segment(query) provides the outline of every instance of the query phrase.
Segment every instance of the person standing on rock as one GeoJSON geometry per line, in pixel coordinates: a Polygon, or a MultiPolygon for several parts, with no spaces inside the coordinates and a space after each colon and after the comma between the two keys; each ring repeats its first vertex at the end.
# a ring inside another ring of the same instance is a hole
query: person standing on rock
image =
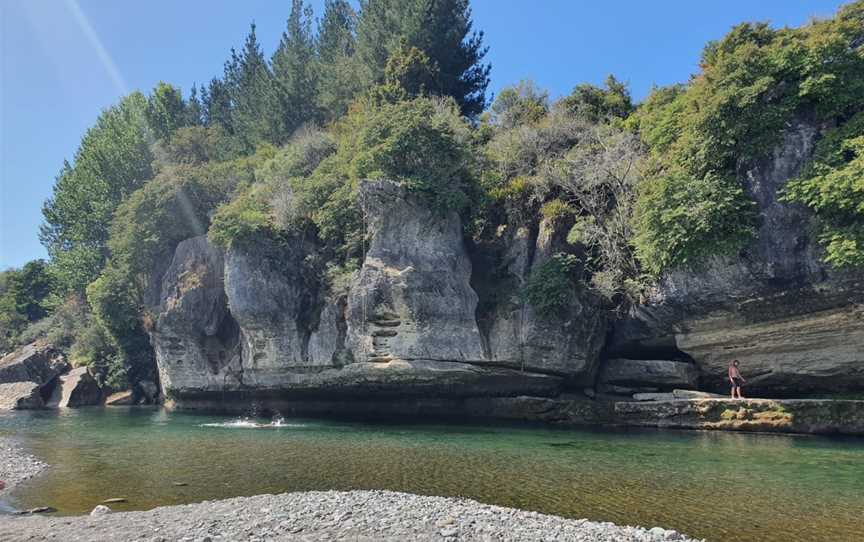
{"type": "Polygon", "coordinates": [[[737,399],[743,399],[741,392],[741,387],[746,381],[741,374],[739,368],[739,360],[736,359],[729,365],[728,374],[731,384],[731,398],[735,400],[737,392],[737,399]]]}

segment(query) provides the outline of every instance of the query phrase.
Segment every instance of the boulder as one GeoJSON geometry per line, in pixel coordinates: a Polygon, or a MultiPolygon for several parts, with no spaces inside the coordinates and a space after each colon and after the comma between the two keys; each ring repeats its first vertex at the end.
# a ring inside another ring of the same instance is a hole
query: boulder
{"type": "Polygon", "coordinates": [[[27,409],[38,409],[44,407],[44,402],[40,394],[40,384],[28,381],[23,382],[18,382],[4,383],[0,384],[0,410],[27,409]]]}
{"type": "Polygon", "coordinates": [[[112,510],[108,506],[104,505],[98,505],[88,514],[91,516],[101,516],[112,513],[112,510]]]}
{"type": "Polygon", "coordinates": [[[0,384],[16,382],[33,382],[40,385],[47,384],[57,376],[69,369],[69,365],[61,353],[52,346],[38,343],[32,343],[4,356],[0,361],[0,384]]]}
{"type": "Polygon", "coordinates": [[[649,360],[616,358],[606,360],[602,365],[598,381],[599,385],[608,385],[632,387],[650,387],[663,389],[682,388],[697,388],[699,375],[695,366],[691,363],[668,360],[649,360]]]}
{"type": "Polygon", "coordinates": [[[88,371],[87,367],[79,367],[71,370],[68,374],[61,376],[50,398],[46,404],[47,408],[71,408],[96,405],[100,404],[102,399],[102,390],[95,379],[88,371]]]}
{"type": "Polygon", "coordinates": [[[144,400],[149,403],[153,404],[158,401],[159,393],[159,389],[157,385],[153,382],[148,380],[143,380],[138,382],[138,387],[144,400]]]}
{"type": "Polygon", "coordinates": [[[132,390],[125,390],[119,392],[113,393],[106,398],[104,404],[107,406],[125,406],[134,404],[134,394],[132,390]]]}

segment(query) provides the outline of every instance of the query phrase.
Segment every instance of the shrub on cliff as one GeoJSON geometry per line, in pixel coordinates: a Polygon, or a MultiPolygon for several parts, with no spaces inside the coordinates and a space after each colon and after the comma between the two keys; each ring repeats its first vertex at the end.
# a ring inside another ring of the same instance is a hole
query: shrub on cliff
{"type": "Polygon", "coordinates": [[[756,216],[736,176],[738,166],[766,155],[780,140],[789,121],[797,114],[808,110],[827,120],[846,120],[857,110],[864,98],[864,1],[844,6],[834,19],[813,22],[800,28],[771,29],[767,24],[740,24],[720,41],[709,43],[702,55],[701,72],[685,87],[655,90],[628,124],[637,128],[652,153],[646,187],[640,191],[639,213],[635,220],[637,251],[643,264],[655,273],[673,267],[694,265],[708,255],[730,253],[745,244],[756,228],[756,216]]]}
{"type": "Polygon", "coordinates": [[[864,266],[864,111],[828,134],[818,143],[813,159],[798,178],[787,185],[785,197],[787,201],[803,203],[813,210],[820,223],[820,240],[826,250],[825,260],[837,266],[864,266]]]}

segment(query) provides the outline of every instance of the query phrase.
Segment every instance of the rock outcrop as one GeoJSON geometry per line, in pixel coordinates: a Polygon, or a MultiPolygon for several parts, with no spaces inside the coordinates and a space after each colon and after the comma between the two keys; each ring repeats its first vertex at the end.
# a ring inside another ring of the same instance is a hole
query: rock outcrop
{"type": "Polygon", "coordinates": [[[58,376],[69,370],[69,365],[64,356],[51,345],[37,343],[33,343],[20,348],[0,359],[0,409],[32,409],[44,407],[47,398],[56,384],[58,376]]]}
{"type": "MultiPolygon", "coordinates": [[[[533,273],[546,264],[555,253],[573,251],[564,240],[566,229],[557,227],[550,220],[542,220],[535,233],[529,227],[510,227],[502,233],[503,250],[496,265],[503,271],[504,277],[492,278],[492,292],[488,295],[498,297],[487,319],[487,357],[496,363],[532,371],[561,375],[574,384],[585,384],[593,382],[605,338],[606,319],[598,301],[586,291],[575,289],[572,303],[557,313],[546,315],[540,313],[519,294],[533,273]]],[[[485,276],[478,280],[490,280],[485,276]]]]}
{"type": "Polygon", "coordinates": [[[736,257],[715,258],[700,270],[668,273],[649,302],[634,309],[629,318],[617,324],[608,350],[611,354],[626,357],[687,356],[695,362],[701,374],[701,385],[709,390],[726,391],[727,385],[726,370],[732,359],[739,359],[751,393],[790,396],[815,392],[864,390],[864,277],[860,272],[840,273],[822,262],[810,215],[803,208],[779,201],[784,184],[796,176],[809,158],[823,127],[801,118],[789,128],[773,154],[760,162],[741,165],[739,176],[757,203],[763,220],[755,240],[736,257]]]}
{"type": "Polygon", "coordinates": [[[546,396],[557,394],[563,380],[556,375],[518,370],[487,356],[476,320],[477,295],[471,287],[471,263],[463,244],[461,222],[456,214],[439,215],[396,182],[364,182],[360,190],[368,221],[370,243],[360,270],[353,276],[347,296],[319,292],[320,285],[306,275],[305,260],[315,254],[316,246],[300,238],[239,243],[224,253],[202,237],[181,242],[162,280],[162,297],[152,335],[163,393],[178,406],[215,406],[214,402],[259,400],[270,405],[296,399],[353,397],[372,401],[385,397],[445,397],[508,396],[523,394],[546,396]]]}
{"type": "Polygon", "coordinates": [[[644,387],[657,389],[692,388],[697,388],[699,377],[698,369],[692,363],[669,360],[645,360],[616,358],[605,361],[598,379],[599,386],[644,387]]]}

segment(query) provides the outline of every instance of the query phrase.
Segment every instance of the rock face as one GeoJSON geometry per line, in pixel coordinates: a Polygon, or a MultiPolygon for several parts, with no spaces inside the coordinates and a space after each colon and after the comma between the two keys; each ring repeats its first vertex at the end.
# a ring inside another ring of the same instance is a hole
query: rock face
{"type": "MultiPolygon", "coordinates": [[[[598,302],[585,292],[577,291],[571,304],[558,314],[542,315],[518,294],[531,275],[549,261],[556,252],[570,252],[565,246],[565,229],[557,229],[552,222],[543,219],[534,233],[527,227],[512,228],[505,235],[501,265],[507,277],[496,286],[503,291],[504,298],[498,301],[488,318],[487,357],[494,362],[527,370],[563,375],[576,384],[593,382],[605,336],[606,321],[598,302]]],[[[491,295],[501,295],[500,291],[491,295]]]]}
{"type": "Polygon", "coordinates": [[[478,296],[470,286],[471,264],[463,245],[460,220],[454,211],[441,218],[396,183],[382,181],[366,184],[363,189],[363,204],[372,238],[363,266],[348,298],[347,319],[347,345],[356,361],[386,362],[394,359],[409,360],[435,360],[461,362],[484,362],[480,335],[475,318],[478,296]]]}
{"type": "Polygon", "coordinates": [[[59,381],[55,387],[46,407],[51,408],[70,408],[97,405],[102,402],[103,395],[102,390],[95,379],[88,371],[87,367],[78,367],[59,377],[59,381]]]}
{"type": "Polygon", "coordinates": [[[697,368],[691,363],[668,360],[640,360],[615,358],[604,361],[598,380],[599,385],[641,387],[649,387],[661,389],[686,388],[694,388],[698,387],[699,374],[697,368]]]}
{"type": "Polygon", "coordinates": [[[223,277],[223,253],[201,236],[181,242],[176,249],[174,258],[164,276],[159,313],[150,339],[157,357],[160,381],[164,389],[183,391],[208,390],[220,390],[237,384],[241,376],[239,330],[228,309],[223,277]]]}
{"type": "Polygon", "coordinates": [[[218,407],[213,402],[258,400],[273,405],[291,400],[348,397],[373,400],[384,397],[441,397],[510,396],[522,394],[545,396],[556,394],[563,382],[558,376],[510,369],[486,354],[476,320],[477,295],[470,285],[472,266],[463,244],[461,222],[455,213],[439,216],[395,182],[365,182],[361,188],[371,240],[361,269],[354,276],[347,295],[325,294],[307,276],[304,260],[315,255],[316,246],[300,238],[277,241],[260,240],[233,246],[224,254],[201,237],[181,242],[162,280],[162,296],[152,336],[163,392],[175,405],[218,407]]]}
{"type": "Polygon", "coordinates": [[[44,401],[40,393],[40,385],[34,382],[26,381],[21,382],[13,382],[0,384],[0,410],[29,409],[38,409],[44,407],[44,401]]]}
{"type": "Polygon", "coordinates": [[[739,359],[749,393],[792,396],[810,392],[864,390],[864,279],[859,272],[840,273],[823,264],[807,210],[779,201],[779,193],[787,181],[797,175],[810,156],[822,127],[802,118],[791,126],[772,155],[755,164],[742,164],[739,175],[760,208],[763,220],[756,239],[736,258],[716,258],[699,271],[681,271],[668,274],[648,303],[633,310],[629,318],[617,324],[608,349],[612,355],[644,357],[673,354],[691,357],[700,370],[702,387],[715,391],[727,391],[726,370],[732,359],[739,359]]]}

